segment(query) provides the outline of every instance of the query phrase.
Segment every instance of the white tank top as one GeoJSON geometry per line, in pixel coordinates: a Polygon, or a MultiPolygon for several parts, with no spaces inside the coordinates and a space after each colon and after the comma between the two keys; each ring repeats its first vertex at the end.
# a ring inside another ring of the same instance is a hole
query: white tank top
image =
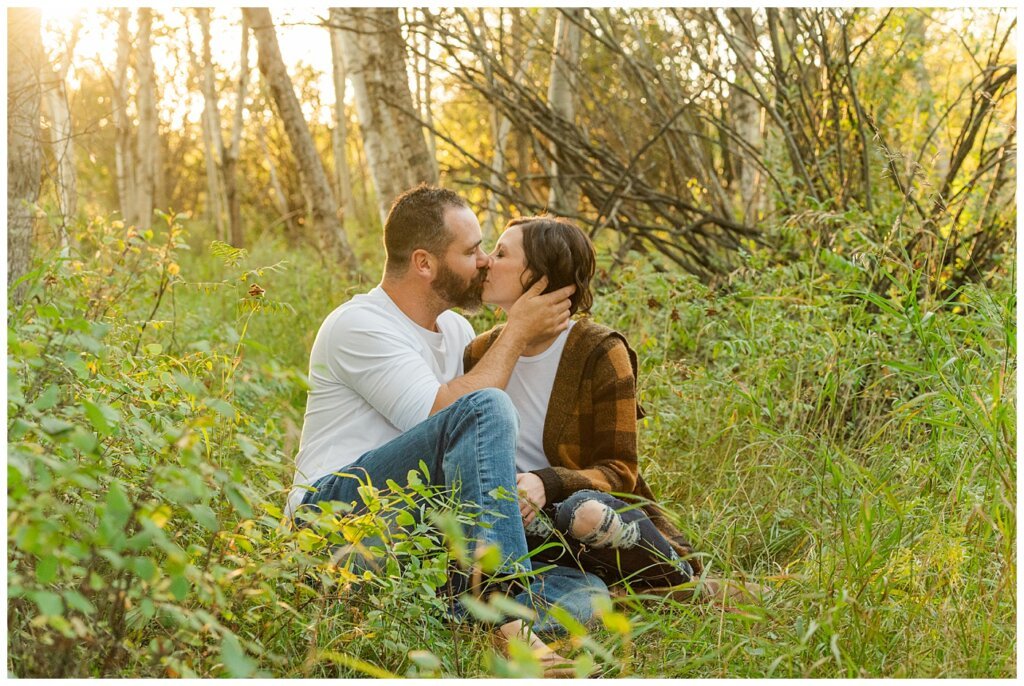
{"type": "Polygon", "coordinates": [[[558,336],[549,348],[537,355],[520,357],[511,375],[506,390],[519,414],[520,420],[520,430],[516,458],[516,471],[527,472],[547,467],[551,465],[543,450],[543,437],[544,425],[556,372],[570,331],[575,322],[570,322],[569,327],[558,336]]]}

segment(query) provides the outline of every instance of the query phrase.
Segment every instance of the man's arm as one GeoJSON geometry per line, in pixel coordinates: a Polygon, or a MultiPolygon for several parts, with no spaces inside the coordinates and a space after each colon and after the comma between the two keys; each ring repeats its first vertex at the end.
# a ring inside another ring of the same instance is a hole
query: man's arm
{"type": "Polygon", "coordinates": [[[576,287],[571,285],[541,296],[547,285],[547,279],[543,278],[519,298],[509,312],[508,322],[492,346],[470,372],[440,386],[431,410],[431,415],[445,408],[464,395],[485,388],[505,388],[514,367],[523,350],[533,341],[556,335],[568,326],[571,295],[576,287]]]}

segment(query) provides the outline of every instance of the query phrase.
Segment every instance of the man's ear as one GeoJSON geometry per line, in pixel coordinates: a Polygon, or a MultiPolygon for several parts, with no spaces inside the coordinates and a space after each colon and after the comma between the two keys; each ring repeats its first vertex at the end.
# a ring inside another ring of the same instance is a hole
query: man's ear
{"type": "Polygon", "coordinates": [[[436,274],[437,258],[428,251],[424,249],[415,249],[410,256],[410,268],[416,274],[426,278],[433,279],[436,274]]]}

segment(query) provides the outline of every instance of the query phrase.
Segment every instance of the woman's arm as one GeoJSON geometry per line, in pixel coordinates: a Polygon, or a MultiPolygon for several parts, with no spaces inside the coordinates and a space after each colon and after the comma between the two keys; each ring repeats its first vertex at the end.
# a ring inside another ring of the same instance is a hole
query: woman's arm
{"type": "Polygon", "coordinates": [[[579,416],[578,427],[567,427],[564,439],[579,443],[578,464],[574,469],[565,466],[544,468],[534,472],[543,482],[547,503],[559,502],[578,490],[591,489],[607,492],[632,493],[636,485],[637,475],[637,441],[636,426],[637,416],[636,385],[633,367],[626,344],[618,336],[611,336],[600,344],[593,354],[595,358],[591,373],[591,416],[579,416]]]}

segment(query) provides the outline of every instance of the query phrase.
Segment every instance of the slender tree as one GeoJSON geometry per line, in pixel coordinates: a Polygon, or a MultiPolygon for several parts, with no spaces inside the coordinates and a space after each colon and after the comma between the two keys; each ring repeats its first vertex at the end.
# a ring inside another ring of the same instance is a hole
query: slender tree
{"type": "Polygon", "coordinates": [[[127,224],[137,224],[134,175],[135,171],[134,156],[131,143],[131,127],[128,117],[127,109],[129,97],[128,68],[131,51],[131,42],[129,29],[130,11],[126,8],[119,8],[118,13],[118,25],[116,62],[114,72],[111,78],[112,115],[115,132],[115,168],[117,193],[122,217],[127,224]]]}
{"type": "Polygon", "coordinates": [[[231,244],[240,248],[245,242],[245,235],[241,217],[241,201],[238,180],[238,166],[243,128],[244,114],[249,77],[249,27],[245,16],[243,15],[241,21],[240,67],[236,95],[236,100],[229,143],[224,149],[223,162],[223,172],[225,193],[228,207],[228,221],[231,244]]]}
{"type": "MultiPolygon", "coordinates": [[[[756,160],[760,158],[763,147],[761,129],[762,109],[753,94],[754,90],[749,73],[741,66],[737,66],[734,85],[729,94],[729,105],[735,130],[736,144],[729,146],[737,152],[730,157],[735,162],[741,210],[740,214],[749,225],[754,223],[763,207],[762,174],[756,160]]],[[[756,60],[758,34],[756,29],[752,10],[748,8],[729,9],[729,19],[735,30],[734,49],[738,52],[737,61],[742,64],[755,64],[756,60]]]]}
{"type": "MultiPolygon", "coordinates": [[[[197,8],[195,12],[201,28],[201,64],[196,64],[196,71],[199,76],[204,103],[202,118],[203,139],[205,151],[204,159],[207,181],[207,207],[210,218],[216,226],[217,235],[220,240],[226,239],[223,205],[223,171],[224,149],[220,123],[219,100],[211,47],[210,8],[197,8]]],[[[190,50],[190,55],[195,58],[194,51],[190,50]]]]}
{"type": "Polygon", "coordinates": [[[309,128],[303,117],[300,105],[282,58],[270,12],[264,8],[244,8],[243,13],[257,39],[259,68],[266,81],[296,158],[302,184],[309,197],[311,214],[314,230],[319,238],[334,245],[344,266],[355,271],[357,266],[339,217],[324,167],[315,147],[309,128]]]}
{"type": "Polygon", "coordinates": [[[59,238],[62,256],[67,257],[69,248],[68,227],[77,212],[77,179],[74,150],[72,143],[72,122],[68,99],[66,80],[81,24],[77,19],[73,24],[66,46],[57,52],[51,61],[52,67],[50,78],[44,81],[44,102],[50,122],[50,139],[56,166],[55,183],[60,214],[59,238]]]}
{"type": "Polygon", "coordinates": [[[397,10],[392,8],[331,8],[330,15],[331,26],[343,30],[342,50],[345,64],[353,89],[364,147],[373,179],[382,221],[386,215],[392,201],[400,192],[421,182],[436,183],[437,177],[410,92],[406,62],[406,52],[397,10]]]}
{"type": "Polygon", "coordinates": [[[344,216],[354,208],[351,175],[347,157],[348,119],[345,105],[346,87],[346,78],[342,44],[344,40],[340,28],[329,27],[332,56],[332,69],[335,94],[335,124],[332,134],[332,142],[335,164],[335,172],[338,191],[338,200],[344,216]]]}
{"type": "MultiPolygon", "coordinates": [[[[581,31],[578,23],[583,15],[580,9],[561,9],[555,27],[555,39],[548,93],[548,102],[553,112],[568,122],[575,123],[575,100],[579,80],[578,76],[580,56],[581,31]]],[[[575,214],[579,200],[579,190],[566,169],[560,171],[557,162],[553,159],[550,166],[551,186],[548,203],[555,211],[565,214],[575,214]]],[[[559,142],[555,141],[552,157],[557,159],[559,142]]]]}
{"type": "MultiPolygon", "coordinates": [[[[38,199],[41,178],[42,154],[40,143],[40,108],[41,102],[40,75],[43,63],[39,9],[8,8],[7,13],[7,30],[8,52],[7,75],[8,103],[7,136],[8,271],[7,284],[9,288],[28,271],[31,255],[35,213],[34,205],[38,199]]],[[[17,288],[8,295],[17,303],[21,301],[25,289],[17,288]]]]}
{"type": "Polygon", "coordinates": [[[136,209],[137,221],[146,226],[151,225],[154,206],[154,196],[156,184],[156,150],[159,144],[154,65],[152,56],[151,45],[153,12],[148,8],[139,8],[138,13],[138,21],[136,67],[138,82],[137,106],[139,122],[136,137],[136,161],[138,165],[136,209]]]}

